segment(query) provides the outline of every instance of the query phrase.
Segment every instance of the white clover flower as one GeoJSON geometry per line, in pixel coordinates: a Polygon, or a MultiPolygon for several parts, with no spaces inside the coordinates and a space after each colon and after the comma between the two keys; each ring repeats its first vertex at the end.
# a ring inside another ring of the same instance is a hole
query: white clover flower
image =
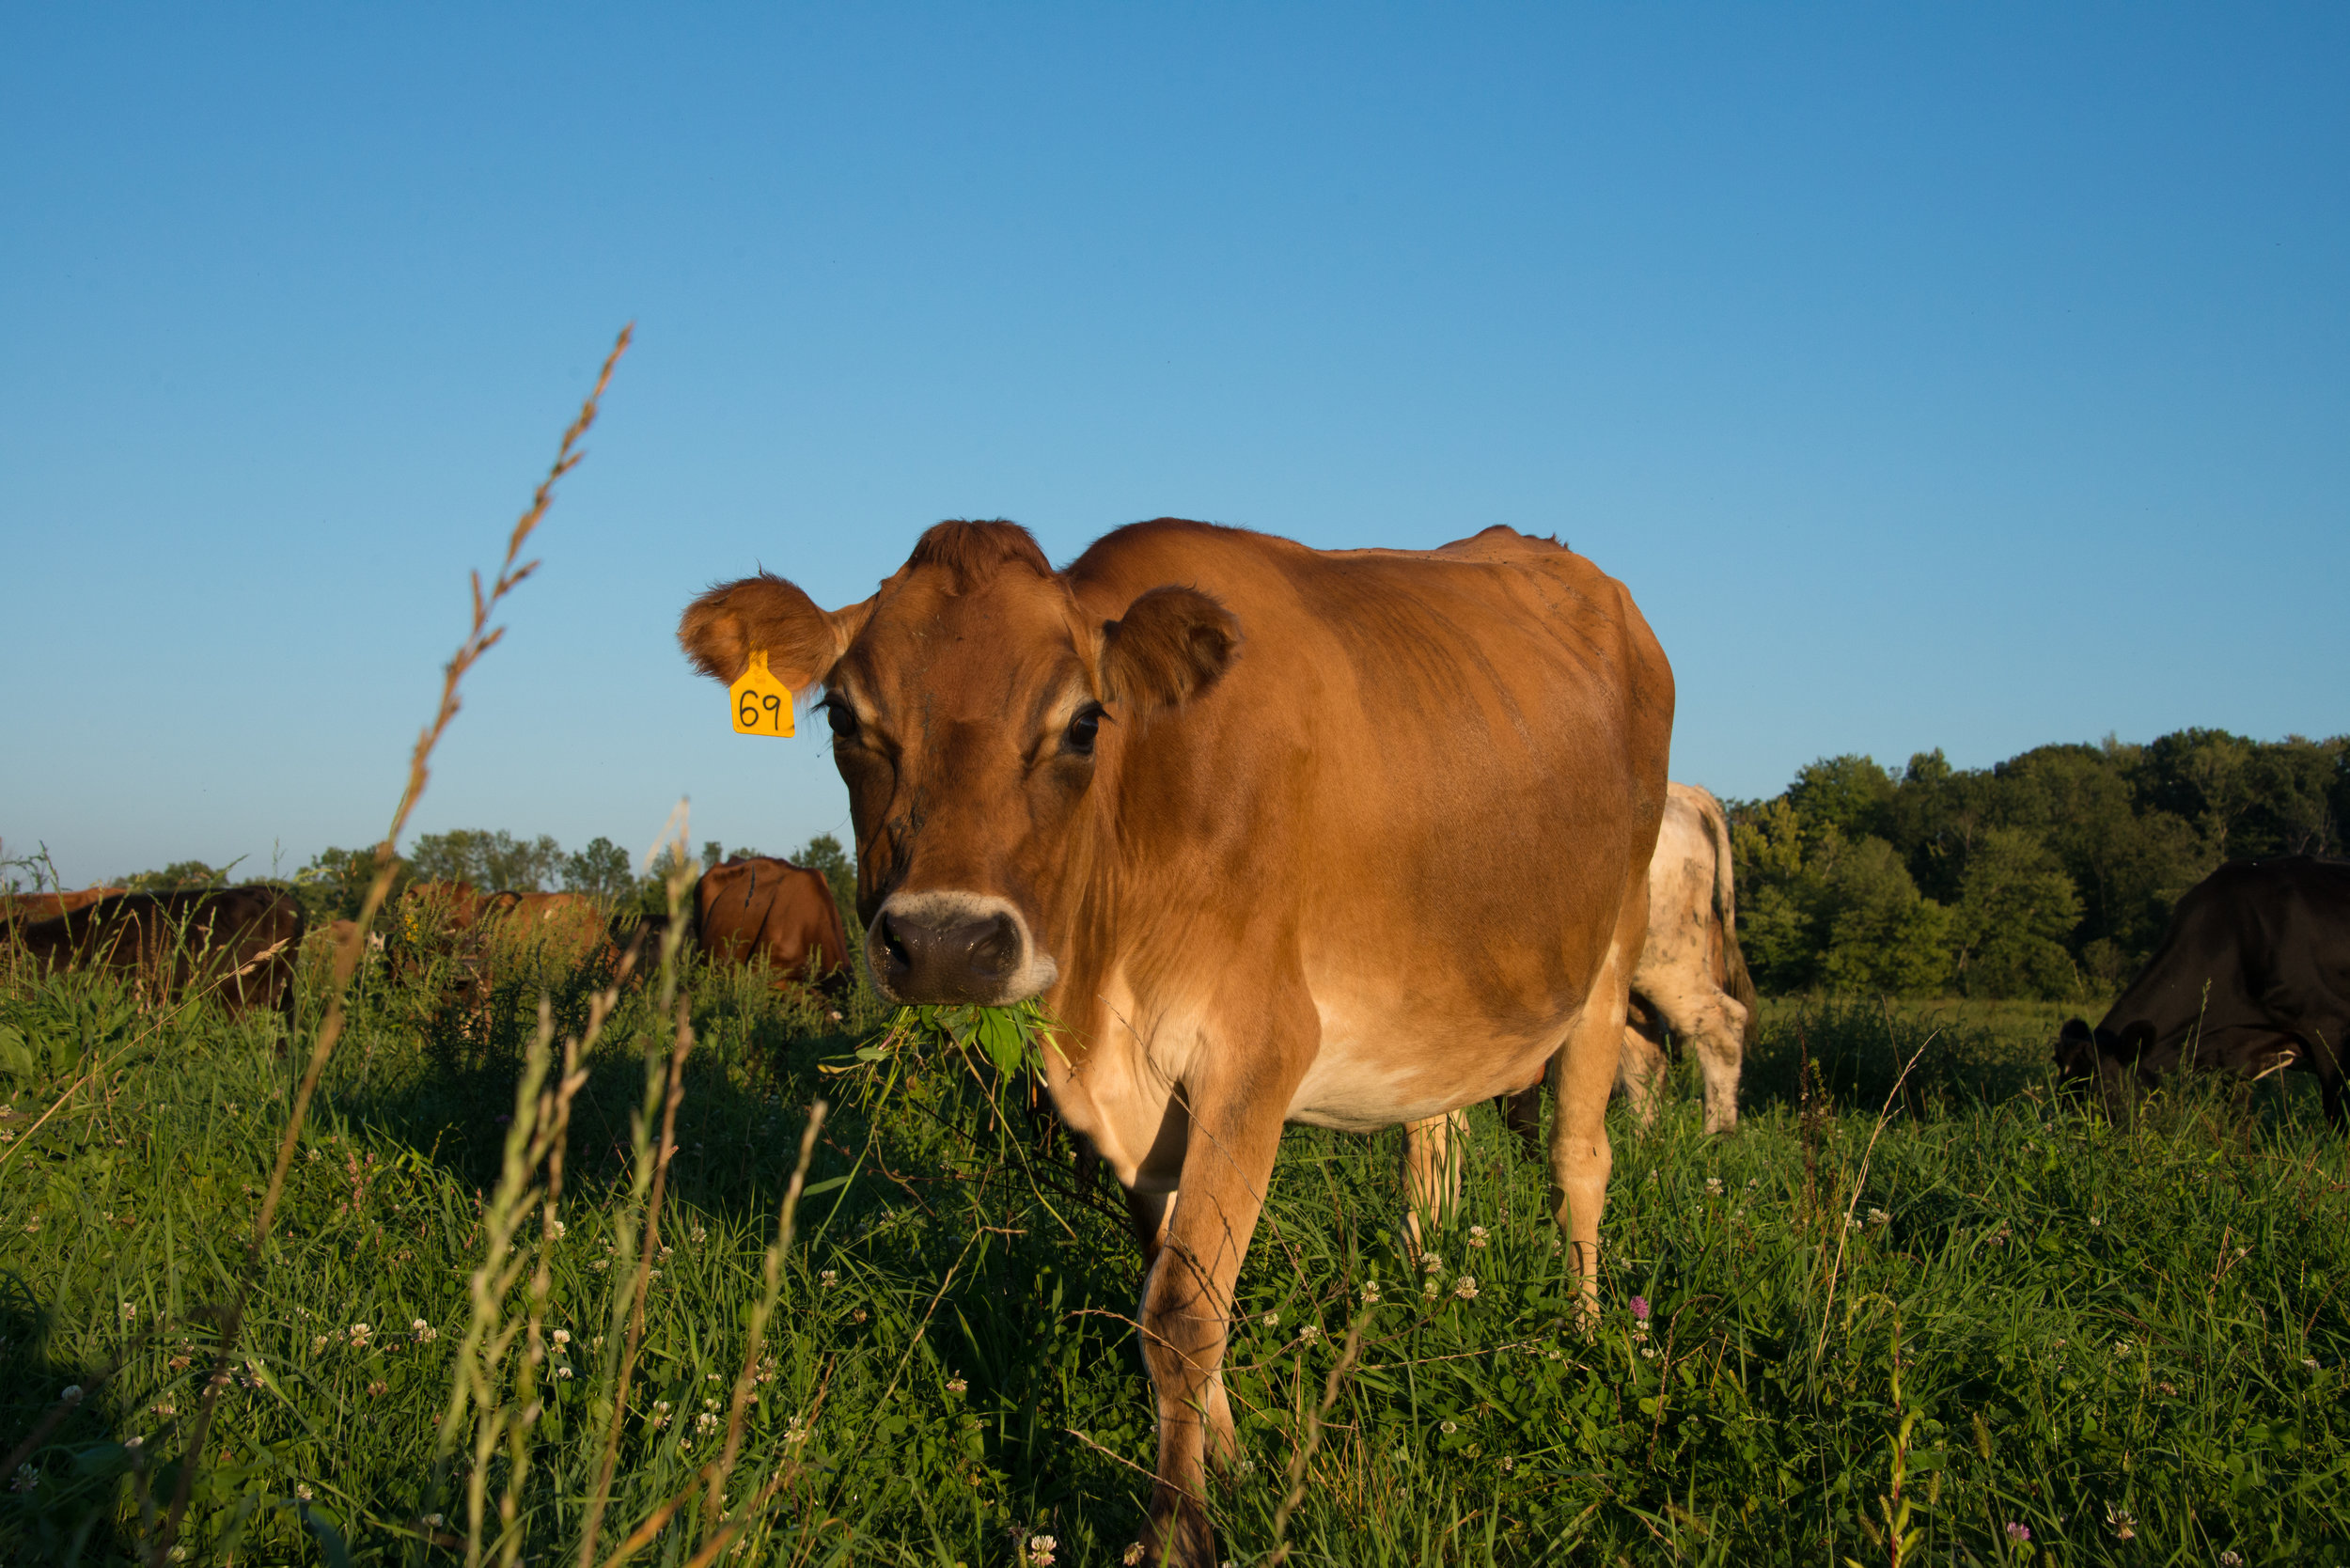
{"type": "Polygon", "coordinates": [[[1441,1293],[1441,1288],[1437,1280],[1432,1278],[1425,1282],[1421,1293],[1424,1298],[1431,1300],[1436,1299],[1441,1293]]]}
{"type": "Polygon", "coordinates": [[[328,1343],[329,1336],[321,1335],[314,1338],[312,1345],[314,1355],[321,1353],[328,1343]]]}
{"type": "Polygon", "coordinates": [[[2127,1357],[2132,1352],[2132,1343],[2127,1338],[2119,1338],[2113,1342],[2112,1353],[2117,1357],[2127,1357]]]}
{"type": "Polygon", "coordinates": [[[569,1364],[559,1364],[556,1371],[556,1375],[558,1380],[571,1380],[574,1374],[573,1370],[569,1364]]]}
{"type": "Polygon", "coordinates": [[[552,1341],[557,1347],[566,1346],[572,1341],[572,1336],[568,1330],[564,1328],[557,1327],[552,1331],[552,1341]]]}
{"type": "Polygon", "coordinates": [[[128,1301],[122,1301],[119,1307],[119,1315],[122,1322],[127,1323],[134,1322],[137,1315],[137,1309],[134,1303],[128,1301]]]}
{"type": "Polygon", "coordinates": [[[294,1488],[294,1496],[298,1500],[306,1502],[312,1499],[314,1495],[312,1490],[306,1483],[297,1482],[294,1488]]]}
{"type": "Polygon", "coordinates": [[[2313,1372],[2320,1370],[2320,1364],[2315,1357],[2302,1357],[2301,1364],[2304,1369],[2313,1372]]]}
{"type": "Polygon", "coordinates": [[[782,1439],[788,1444],[798,1444],[804,1442],[808,1435],[808,1432],[799,1417],[793,1417],[788,1424],[782,1439]]]}
{"type": "Polygon", "coordinates": [[[1457,1431],[1457,1424],[1449,1419],[1440,1422],[1440,1431],[1445,1434],[1451,1434],[1457,1431]]]}
{"type": "Polygon", "coordinates": [[[39,1485],[41,1474],[29,1463],[20,1465],[11,1483],[11,1490],[21,1493],[29,1493],[39,1485]]]}
{"type": "Polygon", "coordinates": [[[947,1380],[945,1387],[947,1392],[952,1397],[961,1398],[967,1392],[967,1381],[960,1375],[955,1375],[947,1380]]]}
{"type": "Polygon", "coordinates": [[[1142,1543],[1137,1542],[1131,1544],[1125,1551],[1120,1560],[1125,1568],[1135,1568],[1143,1561],[1146,1549],[1142,1543]]]}
{"type": "Polygon", "coordinates": [[[1306,1343],[1312,1343],[1321,1338],[1322,1330],[1318,1325],[1308,1324],[1299,1329],[1297,1337],[1300,1341],[1306,1343]]]}
{"type": "Polygon", "coordinates": [[[60,1403],[78,1403],[84,1395],[84,1391],[80,1385],[70,1385],[63,1388],[59,1396],[60,1403]]]}
{"type": "Polygon", "coordinates": [[[707,1231],[703,1226],[696,1224],[689,1233],[689,1240],[695,1244],[699,1244],[706,1239],[707,1231]]]}
{"type": "Polygon", "coordinates": [[[1444,1266],[1442,1256],[1433,1249],[1421,1255],[1420,1266],[1423,1272],[1432,1275],[1441,1272],[1444,1266]]]}
{"type": "Polygon", "coordinates": [[[1278,1328],[1281,1320],[1277,1311],[1269,1311],[1263,1315],[1261,1322],[1264,1327],[1268,1329],[1278,1328]]]}
{"type": "Polygon", "coordinates": [[[1889,1213],[1880,1208],[1872,1207],[1868,1211],[1868,1221],[1871,1226],[1881,1227],[1888,1225],[1892,1217],[1889,1213]]]}
{"type": "Polygon", "coordinates": [[[2240,1568],[2244,1560],[2240,1555],[2232,1550],[2222,1550],[2217,1556],[2217,1560],[2221,1568],[2240,1568]]]}
{"type": "Polygon", "coordinates": [[[603,1272],[609,1267],[609,1259],[596,1259],[590,1264],[591,1271],[603,1272]]]}
{"type": "Polygon", "coordinates": [[[548,1221],[547,1232],[552,1240],[562,1241],[567,1234],[567,1225],[557,1218],[548,1221]]]}
{"type": "Polygon", "coordinates": [[[2101,1228],[2102,1224],[2101,1216],[2092,1215],[2090,1218],[2089,1223],[2093,1228],[2101,1228]]]}
{"type": "Polygon", "coordinates": [[[1026,1544],[1026,1561],[1033,1568],[1052,1568],[1058,1544],[1056,1538],[1048,1534],[1037,1534],[1030,1537],[1026,1544]]]}
{"type": "Polygon", "coordinates": [[[1748,1189],[1760,1188],[1761,1183],[1759,1178],[1750,1178],[1747,1184],[1748,1189]]]}
{"type": "Polygon", "coordinates": [[[2126,1541],[2135,1538],[2135,1516],[2129,1509],[2108,1504],[2106,1511],[2107,1524],[2118,1540],[2126,1541]]]}
{"type": "Polygon", "coordinates": [[[1722,1179],[1716,1176],[1707,1178],[1704,1184],[1707,1197],[1721,1197],[1725,1190],[1725,1184],[1722,1179]]]}
{"type": "Polygon", "coordinates": [[[1503,1456],[1498,1462],[1498,1466],[1504,1474],[1514,1472],[1514,1458],[1511,1456],[1503,1456]]]}
{"type": "Polygon", "coordinates": [[[411,1336],[418,1343],[430,1342],[437,1338],[437,1332],[425,1319],[417,1318],[411,1323],[411,1336]]]}
{"type": "Polygon", "coordinates": [[[1367,1283],[1361,1290],[1360,1298],[1365,1305],[1377,1305],[1381,1299],[1381,1290],[1378,1282],[1374,1279],[1367,1283]]]}
{"type": "Polygon", "coordinates": [[[837,1288],[838,1281],[838,1270],[827,1269],[821,1272],[819,1276],[820,1288],[827,1290],[837,1288]]]}
{"type": "Polygon", "coordinates": [[[1480,1225],[1472,1225],[1469,1229],[1467,1245],[1474,1248],[1482,1248],[1488,1246],[1489,1233],[1488,1229],[1480,1225]]]}

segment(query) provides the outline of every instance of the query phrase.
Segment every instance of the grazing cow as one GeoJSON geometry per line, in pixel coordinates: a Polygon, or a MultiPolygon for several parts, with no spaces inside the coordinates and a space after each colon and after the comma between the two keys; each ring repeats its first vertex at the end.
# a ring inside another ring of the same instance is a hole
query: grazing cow
{"type": "Polygon", "coordinates": [[[95,965],[135,973],[160,1001],[188,994],[215,995],[238,1016],[260,1007],[278,1009],[290,1030],[294,1022],[294,981],[306,918],[296,900],[267,886],[250,886],[223,890],[116,895],[56,917],[22,927],[14,944],[46,968],[95,965]]]}
{"type": "Polygon", "coordinates": [[[838,908],[822,873],[769,856],[740,856],[707,870],[697,882],[696,932],[700,949],[713,964],[745,964],[763,955],[770,964],[774,985],[782,990],[808,980],[835,993],[849,982],[850,949],[838,908]]]}
{"type": "MultiPolygon", "coordinates": [[[[1716,799],[1700,787],[1673,783],[1650,869],[1648,937],[1632,980],[1633,999],[1622,1042],[1618,1079],[1643,1125],[1653,1123],[1667,1060],[1663,1047],[1668,1035],[1684,1040],[1697,1054],[1703,1085],[1705,1131],[1713,1133],[1734,1130],[1743,1047],[1758,999],[1735,933],[1732,853],[1726,818],[1716,799]]],[[[1539,1148],[1539,1081],[1502,1102],[1506,1123],[1532,1150],[1539,1148]]]]}
{"type": "Polygon", "coordinates": [[[1548,1061],[1559,1105],[1550,1152],[1588,1302],[1595,1303],[1598,1230],[1610,1160],[1603,1116],[1647,917],[1646,874],[1666,797],[1673,679],[1627,590],[1567,548],[1498,527],[1435,551],[1318,551],[1265,535],[1162,519],[1116,530],[1057,572],[1026,531],[1007,523],[941,523],[871,599],[828,614],[790,583],[765,574],[713,588],[684,611],[679,638],[702,672],[730,683],[757,650],[794,691],[820,684],[855,827],[868,967],[882,996],[900,1002],[1005,1005],[1038,996],[1056,1024],[1040,1063],[1055,1108],[1124,1184],[1146,1262],[1138,1335],[1156,1395],[1159,1444],[1143,1557],[1198,1568],[1217,1561],[1203,1502],[1204,1463],[1235,1451],[1221,1371],[1234,1281],[1259,1216],[1285,1121],[1359,1131],[1434,1119],[1520,1085],[1548,1061]]]}
{"type": "Polygon", "coordinates": [[[2063,1082],[2079,1088],[2094,1082],[2108,1114],[2121,1117],[2165,1074],[2181,1065],[2253,1077],[2288,1065],[2318,1075],[2327,1120],[2342,1128],[2344,1039],[2350,1028],[2350,863],[2300,856],[2225,864],[2179,900],[2158,949],[2093,1030],[2077,1017],[2064,1024],[2053,1052],[2063,1082]]]}

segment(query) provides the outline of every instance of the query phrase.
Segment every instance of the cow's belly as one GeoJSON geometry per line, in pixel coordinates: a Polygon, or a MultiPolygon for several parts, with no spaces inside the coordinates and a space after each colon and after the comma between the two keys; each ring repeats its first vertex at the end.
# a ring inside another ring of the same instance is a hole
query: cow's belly
{"type": "Polygon", "coordinates": [[[1567,1032],[1567,1018],[1534,1038],[1512,1038],[1484,1021],[1455,1015],[1447,1027],[1416,1028],[1389,1010],[1370,1015],[1343,1004],[1319,1001],[1321,1045],[1284,1113],[1287,1121],[1353,1132],[1370,1132],[1443,1113],[1480,1100],[1524,1089],[1536,1080],[1567,1032]]]}

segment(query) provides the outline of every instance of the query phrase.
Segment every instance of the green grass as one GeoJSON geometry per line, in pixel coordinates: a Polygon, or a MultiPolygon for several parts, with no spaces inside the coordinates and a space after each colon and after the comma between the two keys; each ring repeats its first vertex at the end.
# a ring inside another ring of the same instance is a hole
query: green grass
{"type": "MultiPolygon", "coordinates": [[[[1898,1435],[1914,1562],[2326,1562],[2348,1558],[2343,1286],[2350,1274],[2344,1154],[2298,1085],[2175,1099],[2123,1133],[2052,1101],[2044,1069],[2052,1009],[1773,1003],[1752,1053],[1741,1131],[1706,1139],[1686,1069],[1656,1130],[1617,1124],[1600,1330],[1577,1334],[1541,1169],[1515,1157],[1481,1107],[1465,1205],[1425,1278],[1396,1248],[1398,1140],[1292,1131],[1244,1279],[1228,1377],[1246,1462],[1211,1498],[1227,1559],[1264,1557],[1302,1430],[1357,1315],[1367,1326],[1359,1361],[1340,1381],[1287,1539],[1303,1563],[1882,1562],[1898,1435]],[[1922,1043],[1891,1118],[1876,1113],[1922,1043]]],[[[1012,1564],[1043,1534],[1062,1565],[1116,1562],[1136,1530],[1152,1456],[1150,1395],[1128,1323],[1139,1280],[1120,1206],[950,1062],[929,1062],[884,1094],[852,1054],[881,1024],[869,997],[838,1024],[742,976],[687,974],[694,1029],[638,1370],[597,1561],[692,1479],[715,1450],[809,1102],[832,1100],[723,1513],[784,1477],[728,1562],[1012,1564]]],[[[0,985],[0,1044],[16,1042],[0,1157],[0,1449],[14,1449],[70,1385],[90,1389],[0,1496],[0,1560],[118,1562],[143,1540],[141,1496],[166,1502],[307,1044],[201,1010],[144,1014],[104,980],[75,976],[0,985]]],[[[518,982],[496,994],[487,1029],[381,973],[364,983],[297,1156],[181,1533],[192,1561],[462,1561],[465,1437],[436,1479],[436,1436],[470,1311],[537,996],[518,982]]],[[[513,1537],[531,1564],[575,1560],[613,1388],[608,1352],[631,1227],[635,1114],[673,1023],[643,990],[622,999],[572,1106],[536,1421],[513,1537]]],[[[696,1495],[634,1560],[682,1565],[721,1525],[696,1495]]],[[[557,1027],[582,1027],[594,975],[546,971],[557,1027]]],[[[493,1506],[510,1463],[498,1447],[484,1468],[493,1506]]]]}

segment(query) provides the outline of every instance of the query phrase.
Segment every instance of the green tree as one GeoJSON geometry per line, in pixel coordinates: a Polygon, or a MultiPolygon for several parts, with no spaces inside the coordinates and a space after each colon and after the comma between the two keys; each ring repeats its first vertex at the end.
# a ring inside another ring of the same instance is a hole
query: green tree
{"type": "Polygon", "coordinates": [[[119,886],[133,892],[157,893],[214,888],[227,886],[236,862],[216,870],[200,860],[185,860],[172,863],[163,869],[136,872],[119,879],[119,886]]]}
{"type": "Polygon", "coordinates": [[[1886,833],[1896,792],[1896,779],[1870,757],[1849,754],[1817,760],[1801,768],[1787,795],[1810,832],[1832,826],[1847,840],[1886,833]]]}
{"type": "Polygon", "coordinates": [[[1951,971],[1950,912],[1939,903],[1920,896],[1905,865],[1889,841],[1870,835],[1849,845],[1836,844],[1822,880],[1821,917],[1826,929],[1821,976],[1831,990],[1910,996],[1939,994],[1951,971]]]}
{"type": "Polygon", "coordinates": [[[855,929],[859,923],[855,913],[856,877],[854,860],[834,834],[816,835],[791,857],[794,863],[819,871],[824,876],[848,929],[855,929]]]}
{"type": "Polygon", "coordinates": [[[566,857],[561,871],[565,890],[615,902],[627,898],[634,891],[635,882],[630,855],[607,838],[598,836],[583,849],[566,857]]]}
{"type": "Polygon", "coordinates": [[[2064,940],[2079,918],[2079,901],[2074,885],[2050,849],[2022,828],[1989,828],[1966,868],[1955,923],[1958,945],[1956,970],[1962,988],[1971,996],[2064,997],[2078,993],[2078,976],[2064,940]]]}
{"type": "Polygon", "coordinates": [[[407,857],[416,880],[462,881],[482,890],[540,891],[561,871],[565,857],[556,839],[542,834],[534,839],[519,839],[507,831],[458,830],[417,838],[407,857]]]}
{"type": "MultiPolygon", "coordinates": [[[[364,906],[365,898],[377,870],[374,848],[348,849],[331,847],[321,852],[293,874],[294,891],[312,921],[355,918],[364,906]]],[[[398,863],[389,901],[396,901],[411,876],[405,863],[398,863]]]]}

